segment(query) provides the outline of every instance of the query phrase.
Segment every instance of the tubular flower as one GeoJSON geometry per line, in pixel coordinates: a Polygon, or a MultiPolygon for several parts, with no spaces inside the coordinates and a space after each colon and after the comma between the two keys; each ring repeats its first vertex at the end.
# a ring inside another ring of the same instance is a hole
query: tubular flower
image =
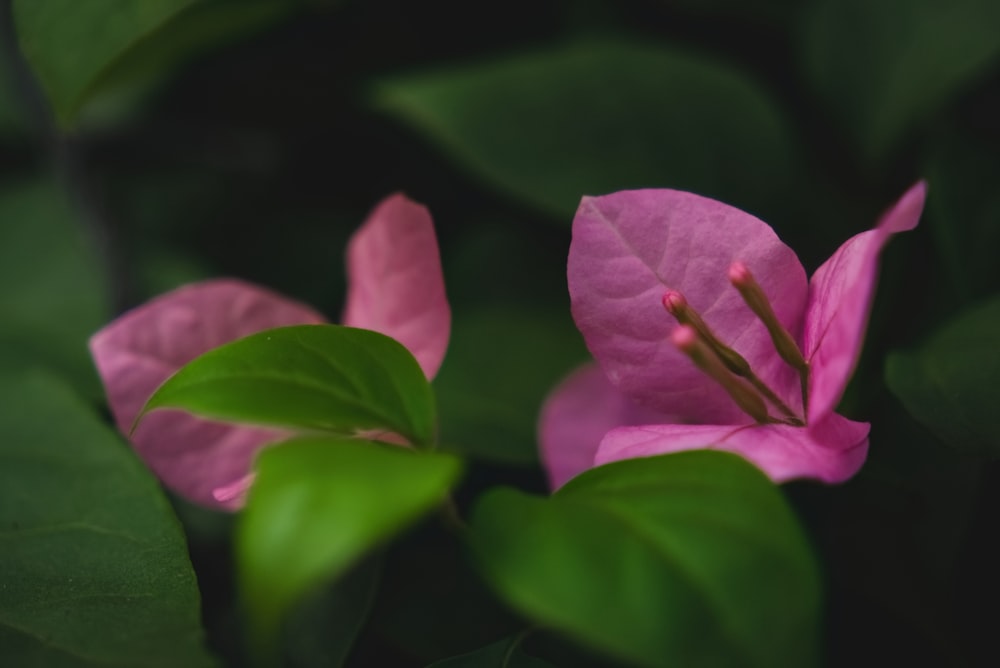
{"type": "MultiPolygon", "coordinates": [[[[324,317],[310,307],[263,288],[233,279],[216,279],[181,287],[127,312],[92,336],[89,347],[107,394],[110,409],[120,430],[126,435],[143,406],[158,386],[182,366],[209,350],[261,330],[290,325],[324,323],[324,317]]],[[[341,324],[378,331],[400,341],[414,355],[427,377],[432,379],[441,365],[449,339],[450,315],[432,220],[426,208],[398,193],[383,200],[350,239],[347,250],[348,293],[341,324]]],[[[216,423],[175,410],[153,411],[143,419],[129,439],[138,454],[168,488],[200,505],[231,510],[239,508],[252,478],[250,472],[253,459],[260,449],[288,436],[279,430],[216,423]]]]}
{"type": "Polygon", "coordinates": [[[576,371],[552,392],[543,407],[539,430],[543,458],[554,488],[589,467],[617,460],[702,448],[725,450],[741,454],[777,482],[800,477],[834,483],[856,474],[867,455],[869,424],[853,421],[834,412],[858,360],[873,297],[880,251],[892,234],[915,228],[923,207],[927,184],[918,182],[869,230],[850,238],[808,279],[796,255],[761,220],[725,204],[693,194],[665,189],[628,191],[583,199],[575,217],[568,263],[568,280],[573,317],[597,363],[576,371]]]}

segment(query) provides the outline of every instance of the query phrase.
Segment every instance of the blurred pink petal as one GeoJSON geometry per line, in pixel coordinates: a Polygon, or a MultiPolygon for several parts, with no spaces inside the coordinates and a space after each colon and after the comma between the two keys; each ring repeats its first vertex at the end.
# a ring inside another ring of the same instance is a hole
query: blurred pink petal
{"type": "Polygon", "coordinates": [[[756,319],[727,280],[728,265],[738,259],[748,266],[776,306],[778,318],[795,336],[800,331],[807,291],[806,275],[794,252],[781,242],[770,227],[758,219],[731,206],[693,194],[671,190],[636,190],[583,199],[575,217],[568,263],[568,280],[573,316],[590,349],[612,383],[637,403],[699,421],[712,420],[726,422],[740,419],[742,414],[716,384],[697,370],[667,339],[676,323],[660,303],[666,288],[679,290],[722,339],[739,351],[762,377],[783,388],[795,387],[795,375],[776,357],[763,325],[756,319]]]}
{"type": "Polygon", "coordinates": [[[347,252],[348,292],[342,321],[344,325],[374,330],[396,339],[409,349],[421,366],[427,378],[433,378],[442,363],[450,335],[450,310],[446,296],[437,242],[431,217],[427,209],[401,194],[395,194],[382,201],[350,240],[347,252]]]}
{"type": "Polygon", "coordinates": [[[803,351],[812,369],[810,379],[808,417],[810,421],[817,421],[834,410],[842,395],[858,361],[871,308],[878,271],[878,257],[884,245],[893,233],[912,229],[916,226],[924,204],[927,186],[922,180],[909,189],[882,218],[876,228],[856,235],[843,244],[812,276],[803,339],[803,351]]]}
{"type": "Polygon", "coordinates": [[[548,473],[551,486],[556,489],[579,473],[592,467],[602,434],[617,426],[641,424],[663,419],[663,414],[640,407],[630,401],[610,384],[605,375],[596,364],[587,364],[575,370],[550,393],[541,410],[538,435],[543,463],[548,473]]]}
{"type": "MultiPolygon", "coordinates": [[[[208,350],[264,329],[297,324],[322,323],[324,318],[309,307],[264,289],[234,279],[208,281],[179,288],[128,312],[97,332],[90,340],[91,353],[106,390],[109,406],[120,430],[126,435],[145,403],[159,385],[183,365],[208,350]]],[[[170,487],[188,499],[210,506],[220,506],[213,493],[215,489],[229,485],[246,475],[253,457],[260,447],[283,437],[282,431],[222,425],[175,411],[163,411],[148,415],[129,439],[146,464],[170,487]]]]}

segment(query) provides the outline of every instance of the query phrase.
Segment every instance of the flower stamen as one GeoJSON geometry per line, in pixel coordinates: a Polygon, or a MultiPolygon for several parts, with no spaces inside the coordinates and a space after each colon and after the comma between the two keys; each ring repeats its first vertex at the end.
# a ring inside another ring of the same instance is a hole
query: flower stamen
{"type": "Polygon", "coordinates": [[[731,264],[728,271],[728,277],[731,283],[738,291],[747,305],[765,326],[780,357],[799,373],[803,402],[805,406],[807,395],[809,366],[794,339],[778,319],[765,293],[748,268],[744,263],[737,261],[731,264]]]}
{"type": "Polygon", "coordinates": [[[676,290],[669,289],[663,295],[662,302],[665,309],[676,318],[680,325],[692,328],[705,346],[709,348],[723,365],[733,374],[744,379],[762,396],[785,416],[785,423],[799,425],[805,424],[786,403],[754,373],[748,361],[732,348],[722,343],[700,316],[688,303],[683,294],[676,290]]]}
{"type": "Polygon", "coordinates": [[[679,350],[689,357],[700,370],[718,383],[742,410],[760,424],[775,422],[768,414],[765,403],[759,395],[730,372],[716,353],[701,337],[699,333],[694,327],[682,323],[671,334],[671,341],[679,350]]]}

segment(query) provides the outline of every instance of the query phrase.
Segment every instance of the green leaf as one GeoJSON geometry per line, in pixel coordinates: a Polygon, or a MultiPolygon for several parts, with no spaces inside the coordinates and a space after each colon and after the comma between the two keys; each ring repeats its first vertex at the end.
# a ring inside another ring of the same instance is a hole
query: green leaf
{"type": "Polygon", "coordinates": [[[239,578],[251,621],[252,639],[260,656],[273,657],[276,638],[288,609],[313,588],[340,575],[357,560],[441,502],[460,473],[460,462],[449,455],[414,451],[395,446],[354,440],[303,436],[264,451],[259,460],[256,477],[237,531],[239,578]]]}
{"type": "Polygon", "coordinates": [[[456,315],[453,324],[453,341],[440,374],[434,381],[441,417],[443,447],[492,460],[516,463],[532,463],[537,461],[536,428],[539,408],[546,395],[571,368],[587,359],[586,349],[567,312],[557,314],[498,308],[456,315]]]}
{"type": "Polygon", "coordinates": [[[821,0],[811,6],[801,37],[804,65],[814,87],[854,134],[866,158],[873,161],[882,158],[916,123],[923,121],[991,67],[1000,55],[1000,4],[992,0],[883,0],[821,0]]]}
{"type": "Polygon", "coordinates": [[[28,118],[22,102],[19,98],[13,68],[4,53],[0,53],[0,138],[6,138],[20,134],[28,127],[28,118]]]}
{"type": "Polygon", "coordinates": [[[928,223],[934,238],[934,249],[939,255],[950,280],[939,296],[967,302],[987,297],[1000,287],[1000,276],[996,270],[996,249],[1000,247],[1000,191],[990,185],[1000,180],[1000,146],[992,145],[979,133],[969,128],[953,129],[937,132],[923,170],[933,189],[933,196],[928,201],[928,223]]]}
{"type": "Polygon", "coordinates": [[[751,24],[787,24],[797,19],[797,7],[802,0],[661,0],[660,4],[668,6],[672,9],[681,9],[686,12],[707,17],[734,17],[751,24]]]}
{"type": "Polygon", "coordinates": [[[525,654],[521,651],[520,646],[523,639],[523,634],[512,638],[503,640],[471,653],[436,662],[428,668],[544,668],[552,666],[547,662],[525,654]]]}
{"type": "Polygon", "coordinates": [[[214,665],[202,646],[198,591],[181,528],[153,477],[108,428],[101,424],[69,389],[51,377],[36,372],[0,379],[0,548],[0,663],[6,666],[84,667],[109,666],[161,667],[214,665]]]}
{"type": "Polygon", "coordinates": [[[466,168],[512,195],[568,222],[582,195],[595,195],[628,188],[665,187],[687,189],[749,207],[770,201],[789,187],[792,150],[783,117],[768,97],[749,79],[726,65],[686,52],[638,44],[582,43],[509,57],[492,62],[383,80],[374,91],[374,103],[417,129],[466,168]]]}
{"type": "Polygon", "coordinates": [[[411,353],[395,340],[374,331],[331,325],[305,325],[266,330],[207,352],[180,369],[160,387],[148,401],[141,415],[158,408],[179,408],[201,415],[223,420],[349,434],[358,429],[386,429],[401,435],[420,446],[433,442],[435,422],[434,398],[429,384],[411,353]]]}
{"type": "Polygon", "coordinates": [[[963,452],[1000,457],[1000,414],[997,410],[1000,394],[996,380],[1000,374],[1000,298],[995,298],[977,307],[968,310],[939,330],[915,351],[894,353],[889,356],[886,366],[886,378],[888,386],[915,419],[929,428],[946,443],[963,452]]]}
{"type": "Polygon", "coordinates": [[[87,338],[105,322],[108,312],[103,271],[63,193],[52,182],[36,181],[8,185],[0,194],[0,282],[0,369],[40,366],[64,376],[88,396],[99,397],[102,393],[86,347],[87,338]]]}
{"type": "Polygon", "coordinates": [[[283,639],[285,664],[288,668],[331,668],[345,665],[351,650],[370,613],[380,581],[382,561],[379,554],[362,562],[330,586],[307,596],[290,614],[283,639]]]}
{"type": "Polygon", "coordinates": [[[815,664],[820,595],[817,569],[802,533],[777,488],[756,468],[735,455],[713,451],[698,451],[624,461],[586,471],[546,500],[507,488],[487,493],[475,509],[471,524],[471,546],[489,581],[511,605],[539,623],[570,634],[580,642],[647,666],[807,666],[815,664]]]}
{"type": "Polygon", "coordinates": [[[287,13],[297,3],[290,1],[258,0],[129,0],[14,0],[14,15],[21,47],[46,93],[61,124],[68,127],[84,105],[102,91],[119,97],[133,86],[143,89],[194,55],[254,31],[287,13]]]}

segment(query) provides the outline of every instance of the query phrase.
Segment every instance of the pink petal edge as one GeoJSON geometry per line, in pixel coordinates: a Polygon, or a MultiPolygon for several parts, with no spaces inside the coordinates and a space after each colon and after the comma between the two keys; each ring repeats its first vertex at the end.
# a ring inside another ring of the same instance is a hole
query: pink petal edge
{"type": "Polygon", "coordinates": [[[595,458],[597,465],[630,458],[652,456],[697,449],[715,449],[736,453],[754,464],[776,483],[799,478],[814,478],[829,483],[841,482],[851,477],[860,469],[867,455],[869,424],[852,421],[832,413],[828,418],[818,425],[807,428],[779,425],[693,425],[671,424],[625,427],[612,430],[602,440],[595,458]]]}
{"type": "Polygon", "coordinates": [[[647,423],[667,419],[662,414],[635,405],[610,384],[602,370],[595,363],[588,363],[571,372],[551,391],[542,406],[538,422],[538,438],[542,463],[547,472],[551,488],[555,490],[580,473],[594,466],[594,458],[603,435],[615,427],[647,423]]]}
{"type": "Polygon", "coordinates": [[[694,367],[667,339],[676,323],[660,303],[666,288],[678,289],[723,340],[744,355],[760,377],[782,396],[798,397],[796,376],[775,354],[765,329],[728,281],[729,265],[738,259],[748,266],[773,302],[779,319],[796,336],[800,330],[807,293],[806,275],[794,252],[780,241],[769,225],[734,207],[690,193],[663,189],[619,192],[600,197],[584,197],[575,216],[567,272],[573,316],[590,349],[612,383],[634,401],[654,409],[683,415],[690,420],[711,423],[737,423],[744,416],[721,388],[694,367]]]}
{"type": "Polygon", "coordinates": [[[846,241],[814,274],[811,281],[803,335],[804,352],[810,364],[808,422],[818,422],[835,409],[857,364],[864,338],[877,280],[879,254],[892,234],[916,228],[925,202],[927,183],[919,180],[881,218],[877,226],[846,241]]]}
{"type": "MultiPolygon", "coordinates": [[[[323,323],[323,317],[311,308],[265,289],[234,279],[218,279],[184,286],[154,299],[120,316],[91,337],[90,349],[107,394],[109,406],[120,430],[126,435],[144,404],[157,387],[180,367],[210,349],[264,329],[289,325],[323,323]]],[[[277,430],[223,425],[175,411],[158,411],[146,417],[129,440],[152,471],[171,489],[194,502],[211,507],[233,509],[239,500],[217,500],[214,491],[238,483],[248,472],[258,449],[285,436],[277,430]]]]}
{"type": "Polygon", "coordinates": [[[347,251],[348,291],[342,321],[344,325],[378,331],[399,341],[411,351],[428,378],[433,378],[442,363],[449,340],[451,315],[446,295],[438,247],[431,216],[426,208],[398,193],[383,200],[351,238],[347,251]]]}

